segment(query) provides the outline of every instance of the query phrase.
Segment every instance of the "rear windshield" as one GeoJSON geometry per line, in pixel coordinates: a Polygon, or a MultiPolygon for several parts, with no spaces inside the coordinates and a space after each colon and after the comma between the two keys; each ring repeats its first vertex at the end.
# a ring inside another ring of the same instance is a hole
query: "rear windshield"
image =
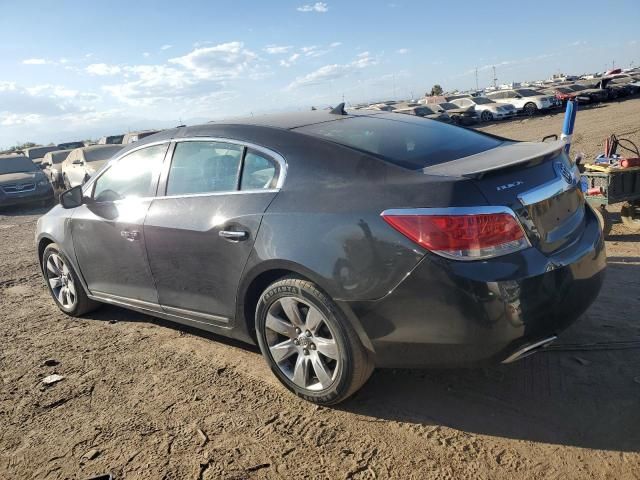
{"type": "Polygon", "coordinates": [[[494,148],[501,144],[501,140],[469,130],[414,116],[402,116],[398,114],[380,114],[382,115],[354,117],[301,127],[294,130],[363,151],[405,168],[416,170],[468,156],[494,148]]]}
{"type": "Polygon", "coordinates": [[[69,142],[67,143],[63,143],[58,145],[58,148],[63,149],[71,149],[82,148],[85,146],[83,142],[69,142]]]}
{"type": "Polygon", "coordinates": [[[14,158],[0,158],[0,174],[6,174],[26,172],[37,171],[38,167],[29,159],[25,157],[16,157],[14,158]]]}
{"type": "Polygon", "coordinates": [[[109,159],[116,153],[122,149],[123,147],[119,145],[113,147],[107,146],[103,148],[99,148],[87,150],[84,151],[84,157],[87,163],[88,162],[103,161],[109,159]]]}

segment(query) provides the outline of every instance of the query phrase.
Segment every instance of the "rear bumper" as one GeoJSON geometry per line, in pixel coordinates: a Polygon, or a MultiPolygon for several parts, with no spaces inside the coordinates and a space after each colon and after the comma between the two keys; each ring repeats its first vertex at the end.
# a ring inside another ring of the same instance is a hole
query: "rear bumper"
{"type": "Polygon", "coordinates": [[[555,336],[580,317],[596,298],[603,282],[606,264],[604,243],[598,222],[591,210],[587,208],[586,225],[581,237],[572,245],[548,257],[533,248],[488,261],[467,262],[451,261],[428,254],[408,277],[383,299],[373,302],[363,302],[352,307],[373,347],[377,367],[465,366],[497,363],[506,360],[520,349],[555,336]]]}
{"type": "Polygon", "coordinates": [[[12,194],[5,194],[4,192],[0,192],[0,208],[3,207],[27,204],[32,202],[45,201],[50,201],[54,199],[54,193],[53,189],[50,185],[45,188],[37,188],[34,190],[28,192],[12,194]]]}

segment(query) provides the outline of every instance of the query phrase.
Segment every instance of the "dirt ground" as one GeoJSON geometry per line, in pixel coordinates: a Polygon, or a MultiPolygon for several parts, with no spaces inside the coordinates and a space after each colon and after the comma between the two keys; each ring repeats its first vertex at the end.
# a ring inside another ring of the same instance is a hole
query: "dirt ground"
{"type": "MultiPolygon", "coordinates": [[[[59,312],[48,295],[38,271],[33,242],[35,223],[44,210],[11,209],[0,212],[0,479],[83,479],[110,471],[116,479],[312,478],[397,479],[640,479],[640,237],[616,223],[607,246],[610,267],[603,291],[589,311],[549,350],[514,364],[485,369],[434,371],[394,370],[377,371],[359,393],[338,408],[319,408],[295,398],[275,381],[256,349],[114,307],[105,307],[78,321],[59,312]],[[42,378],[56,372],[65,378],[51,387],[42,387],[42,378]]],[[[575,149],[593,157],[606,135],[612,132],[640,143],[640,98],[578,112],[575,149]]],[[[547,134],[560,132],[562,114],[482,127],[493,133],[521,139],[538,139],[547,134]]]]}

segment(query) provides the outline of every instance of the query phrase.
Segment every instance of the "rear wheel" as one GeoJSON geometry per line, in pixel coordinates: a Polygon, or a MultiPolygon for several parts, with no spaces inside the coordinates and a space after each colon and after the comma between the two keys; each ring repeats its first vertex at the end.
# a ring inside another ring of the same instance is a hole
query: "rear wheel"
{"type": "Polygon", "coordinates": [[[481,114],[481,120],[487,122],[493,120],[493,115],[490,111],[486,110],[484,110],[481,114]]]}
{"type": "Polygon", "coordinates": [[[70,263],[66,257],[60,250],[57,244],[53,243],[47,246],[43,252],[42,261],[43,270],[48,289],[58,307],[66,314],[72,316],[80,316],[97,308],[100,304],[89,299],[78,277],[70,263]]]}
{"type": "Polygon", "coordinates": [[[626,202],[621,209],[621,219],[624,225],[635,232],[640,232],[640,206],[630,202],[626,202]]]}
{"type": "Polygon", "coordinates": [[[305,280],[289,277],[274,283],[261,295],[256,312],[256,331],[261,351],[274,374],[288,389],[310,402],[325,405],[337,404],[356,392],[366,382],[373,370],[373,364],[355,332],[335,303],[313,283],[305,280]]]}
{"type": "Polygon", "coordinates": [[[537,113],[538,109],[535,103],[529,103],[525,104],[524,109],[524,113],[529,116],[533,116],[537,113]]]}

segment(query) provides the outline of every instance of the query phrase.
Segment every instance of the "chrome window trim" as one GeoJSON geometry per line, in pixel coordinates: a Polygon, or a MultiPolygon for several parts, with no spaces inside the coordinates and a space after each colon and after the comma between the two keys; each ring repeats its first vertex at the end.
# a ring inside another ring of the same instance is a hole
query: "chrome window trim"
{"type": "Polygon", "coordinates": [[[157,195],[149,197],[136,197],[129,199],[121,199],[112,203],[117,203],[125,201],[157,199],[182,198],[200,197],[217,195],[265,193],[274,192],[278,192],[282,187],[286,178],[288,166],[283,156],[276,152],[268,148],[253,143],[240,140],[218,137],[189,137],[169,139],[154,142],[146,143],[123,153],[115,157],[111,160],[98,172],[92,176],[83,189],[83,195],[92,191],[94,182],[103,175],[106,170],[126,156],[138,150],[148,147],[164,144],[187,142],[214,142],[227,143],[252,149],[257,151],[263,153],[276,162],[279,167],[278,178],[275,188],[254,190],[234,190],[181,195],[157,195]]]}

